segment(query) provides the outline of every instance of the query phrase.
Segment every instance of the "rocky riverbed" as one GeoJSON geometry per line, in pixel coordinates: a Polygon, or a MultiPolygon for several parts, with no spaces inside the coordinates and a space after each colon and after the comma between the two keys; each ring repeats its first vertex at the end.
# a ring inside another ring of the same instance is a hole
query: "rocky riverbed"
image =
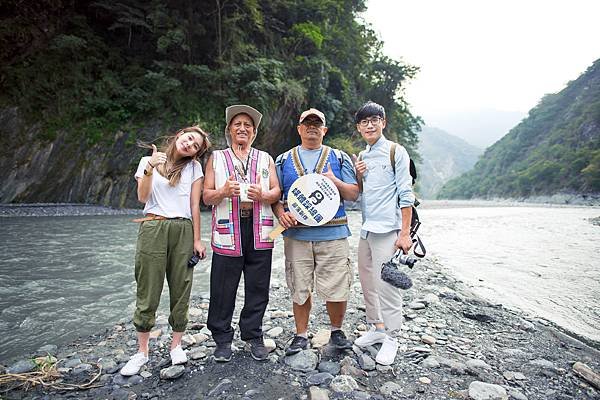
{"type": "MultiPolygon", "coordinates": [[[[385,367],[375,364],[376,347],[338,351],[328,347],[328,318],[323,303],[315,300],[310,327],[312,348],[290,357],[284,356],[284,349],[291,340],[294,326],[282,265],[273,265],[271,300],[264,321],[265,338],[272,351],[267,362],[256,362],[239,338],[233,343],[237,349],[230,363],[217,363],[210,358],[215,345],[205,325],[209,300],[204,295],[194,298],[190,313],[190,321],[184,343],[190,360],[186,365],[170,368],[169,351],[170,334],[166,316],[159,316],[151,341],[151,360],[138,375],[126,379],[117,372],[136,349],[135,330],[129,321],[123,321],[95,335],[58,348],[50,343],[35,353],[2,368],[1,373],[26,373],[34,368],[33,357],[50,355],[59,360],[56,371],[60,376],[57,384],[84,384],[97,377],[88,390],[58,390],[38,385],[27,390],[14,389],[14,383],[5,383],[0,389],[1,399],[205,399],[461,399],[596,399],[600,397],[599,381],[595,371],[600,371],[600,352],[566,335],[546,322],[478,299],[434,261],[425,259],[409,272],[415,285],[405,292],[405,317],[400,350],[393,366],[385,367]]],[[[356,278],[344,326],[347,336],[357,337],[367,329],[360,285],[356,278]]],[[[243,294],[240,290],[236,310],[236,318],[243,303],[243,294]]]]}

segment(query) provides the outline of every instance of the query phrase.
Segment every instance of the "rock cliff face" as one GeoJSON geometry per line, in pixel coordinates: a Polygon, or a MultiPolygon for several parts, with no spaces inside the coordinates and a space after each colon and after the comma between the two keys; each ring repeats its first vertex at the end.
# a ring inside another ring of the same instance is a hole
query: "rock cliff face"
{"type": "MultiPolygon", "coordinates": [[[[121,208],[138,208],[142,205],[137,201],[136,184],[133,176],[141,156],[149,154],[148,150],[137,147],[136,139],[150,141],[175,129],[166,128],[158,124],[150,124],[135,133],[119,131],[110,139],[91,144],[84,138],[74,139],[72,135],[60,133],[52,140],[45,139],[46,133],[40,126],[26,123],[21,117],[17,108],[0,109],[0,203],[86,203],[121,208]]],[[[295,120],[290,109],[281,106],[264,127],[260,128],[254,146],[270,153],[274,157],[282,151],[298,143],[298,134],[291,134],[295,120]]],[[[223,130],[210,133],[211,150],[226,148],[223,130]]],[[[208,159],[207,153],[202,160],[203,167],[208,159]]]]}
{"type": "MultiPolygon", "coordinates": [[[[149,125],[133,135],[120,131],[111,139],[90,145],[85,138],[76,139],[64,133],[60,133],[52,140],[43,139],[47,136],[40,126],[26,123],[21,117],[17,108],[0,109],[0,195],[0,203],[51,203],[60,202],[96,204],[118,208],[138,208],[142,205],[137,201],[135,173],[140,157],[150,153],[136,146],[136,138],[150,141],[172,130],[158,124],[149,125]]],[[[299,142],[297,134],[293,134],[295,119],[289,107],[280,107],[260,129],[254,146],[275,156],[299,142]]],[[[212,149],[223,149],[226,145],[222,130],[210,134],[212,149]]],[[[203,159],[203,167],[208,157],[208,153],[203,159]]]]}
{"type": "Polygon", "coordinates": [[[99,143],[91,146],[83,139],[76,141],[60,133],[52,142],[40,139],[43,133],[39,126],[27,126],[20,117],[17,108],[0,110],[0,131],[2,148],[0,150],[0,179],[2,183],[0,190],[0,202],[7,203],[64,202],[101,204],[106,206],[138,208],[135,181],[133,177],[139,159],[145,151],[129,141],[129,134],[121,132],[116,134],[111,144],[99,143]]]}

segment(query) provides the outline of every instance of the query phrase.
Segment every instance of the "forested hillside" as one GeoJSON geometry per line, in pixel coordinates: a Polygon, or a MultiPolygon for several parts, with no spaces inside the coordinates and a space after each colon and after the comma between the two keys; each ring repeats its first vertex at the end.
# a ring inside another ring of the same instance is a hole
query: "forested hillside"
{"type": "Polygon", "coordinates": [[[197,123],[209,131],[217,145],[223,145],[224,110],[227,105],[244,102],[261,110],[265,116],[255,146],[275,154],[297,143],[295,128],[299,112],[309,106],[325,111],[330,129],[328,142],[349,150],[361,143],[352,122],[352,114],[362,102],[371,99],[384,105],[388,113],[390,137],[398,140],[410,149],[415,149],[419,119],[410,113],[402,96],[403,84],[415,74],[416,68],[388,58],[381,53],[382,44],[359,17],[366,6],[364,0],[269,0],[160,1],[156,0],[92,1],[58,0],[26,1],[8,0],[0,4],[0,119],[4,122],[1,127],[0,178],[5,184],[0,193],[0,202],[58,201],[93,202],[122,206],[136,204],[131,195],[122,192],[133,189],[131,175],[141,151],[134,146],[137,139],[151,139],[181,126],[197,123]]]}
{"type": "Polygon", "coordinates": [[[561,193],[571,193],[583,195],[600,193],[600,60],[597,60],[588,70],[559,93],[545,96],[536,107],[531,110],[526,118],[499,141],[487,149],[473,170],[447,183],[439,193],[438,198],[523,198],[561,193]]]}
{"type": "Polygon", "coordinates": [[[424,126],[419,136],[419,144],[418,149],[421,159],[417,164],[419,179],[418,193],[422,198],[429,199],[435,198],[438,191],[447,181],[471,169],[477,161],[483,150],[469,144],[458,137],[454,136],[443,130],[434,127],[424,126]]]}

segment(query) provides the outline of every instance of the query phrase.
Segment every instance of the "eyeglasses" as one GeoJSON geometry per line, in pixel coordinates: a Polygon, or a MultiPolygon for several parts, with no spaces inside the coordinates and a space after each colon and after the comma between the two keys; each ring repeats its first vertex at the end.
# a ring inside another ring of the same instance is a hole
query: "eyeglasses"
{"type": "Polygon", "coordinates": [[[369,124],[370,123],[374,126],[378,125],[383,119],[384,118],[378,117],[372,117],[374,118],[369,118],[361,120],[360,120],[358,124],[362,127],[367,127],[369,124]]]}
{"type": "Polygon", "coordinates": [[[323,122],[320,120],[304,120],[300,123],[303,125],[308,127],[311,126],[318,128],[320,128],[324,126],[323,122]]]}

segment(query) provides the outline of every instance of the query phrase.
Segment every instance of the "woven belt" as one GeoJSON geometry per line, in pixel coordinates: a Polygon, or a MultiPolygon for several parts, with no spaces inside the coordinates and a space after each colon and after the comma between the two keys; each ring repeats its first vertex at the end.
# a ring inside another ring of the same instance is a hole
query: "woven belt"
{"type": "Polygon", "coordinates": [[[134,222],[139,223],[147,221],[158,220],[162,220],[181,219],[185,219],[187,218],[179,217],[169,218],[159,215],[148,213],[145,217],[134,219],[131,221],[134,222]]]}

